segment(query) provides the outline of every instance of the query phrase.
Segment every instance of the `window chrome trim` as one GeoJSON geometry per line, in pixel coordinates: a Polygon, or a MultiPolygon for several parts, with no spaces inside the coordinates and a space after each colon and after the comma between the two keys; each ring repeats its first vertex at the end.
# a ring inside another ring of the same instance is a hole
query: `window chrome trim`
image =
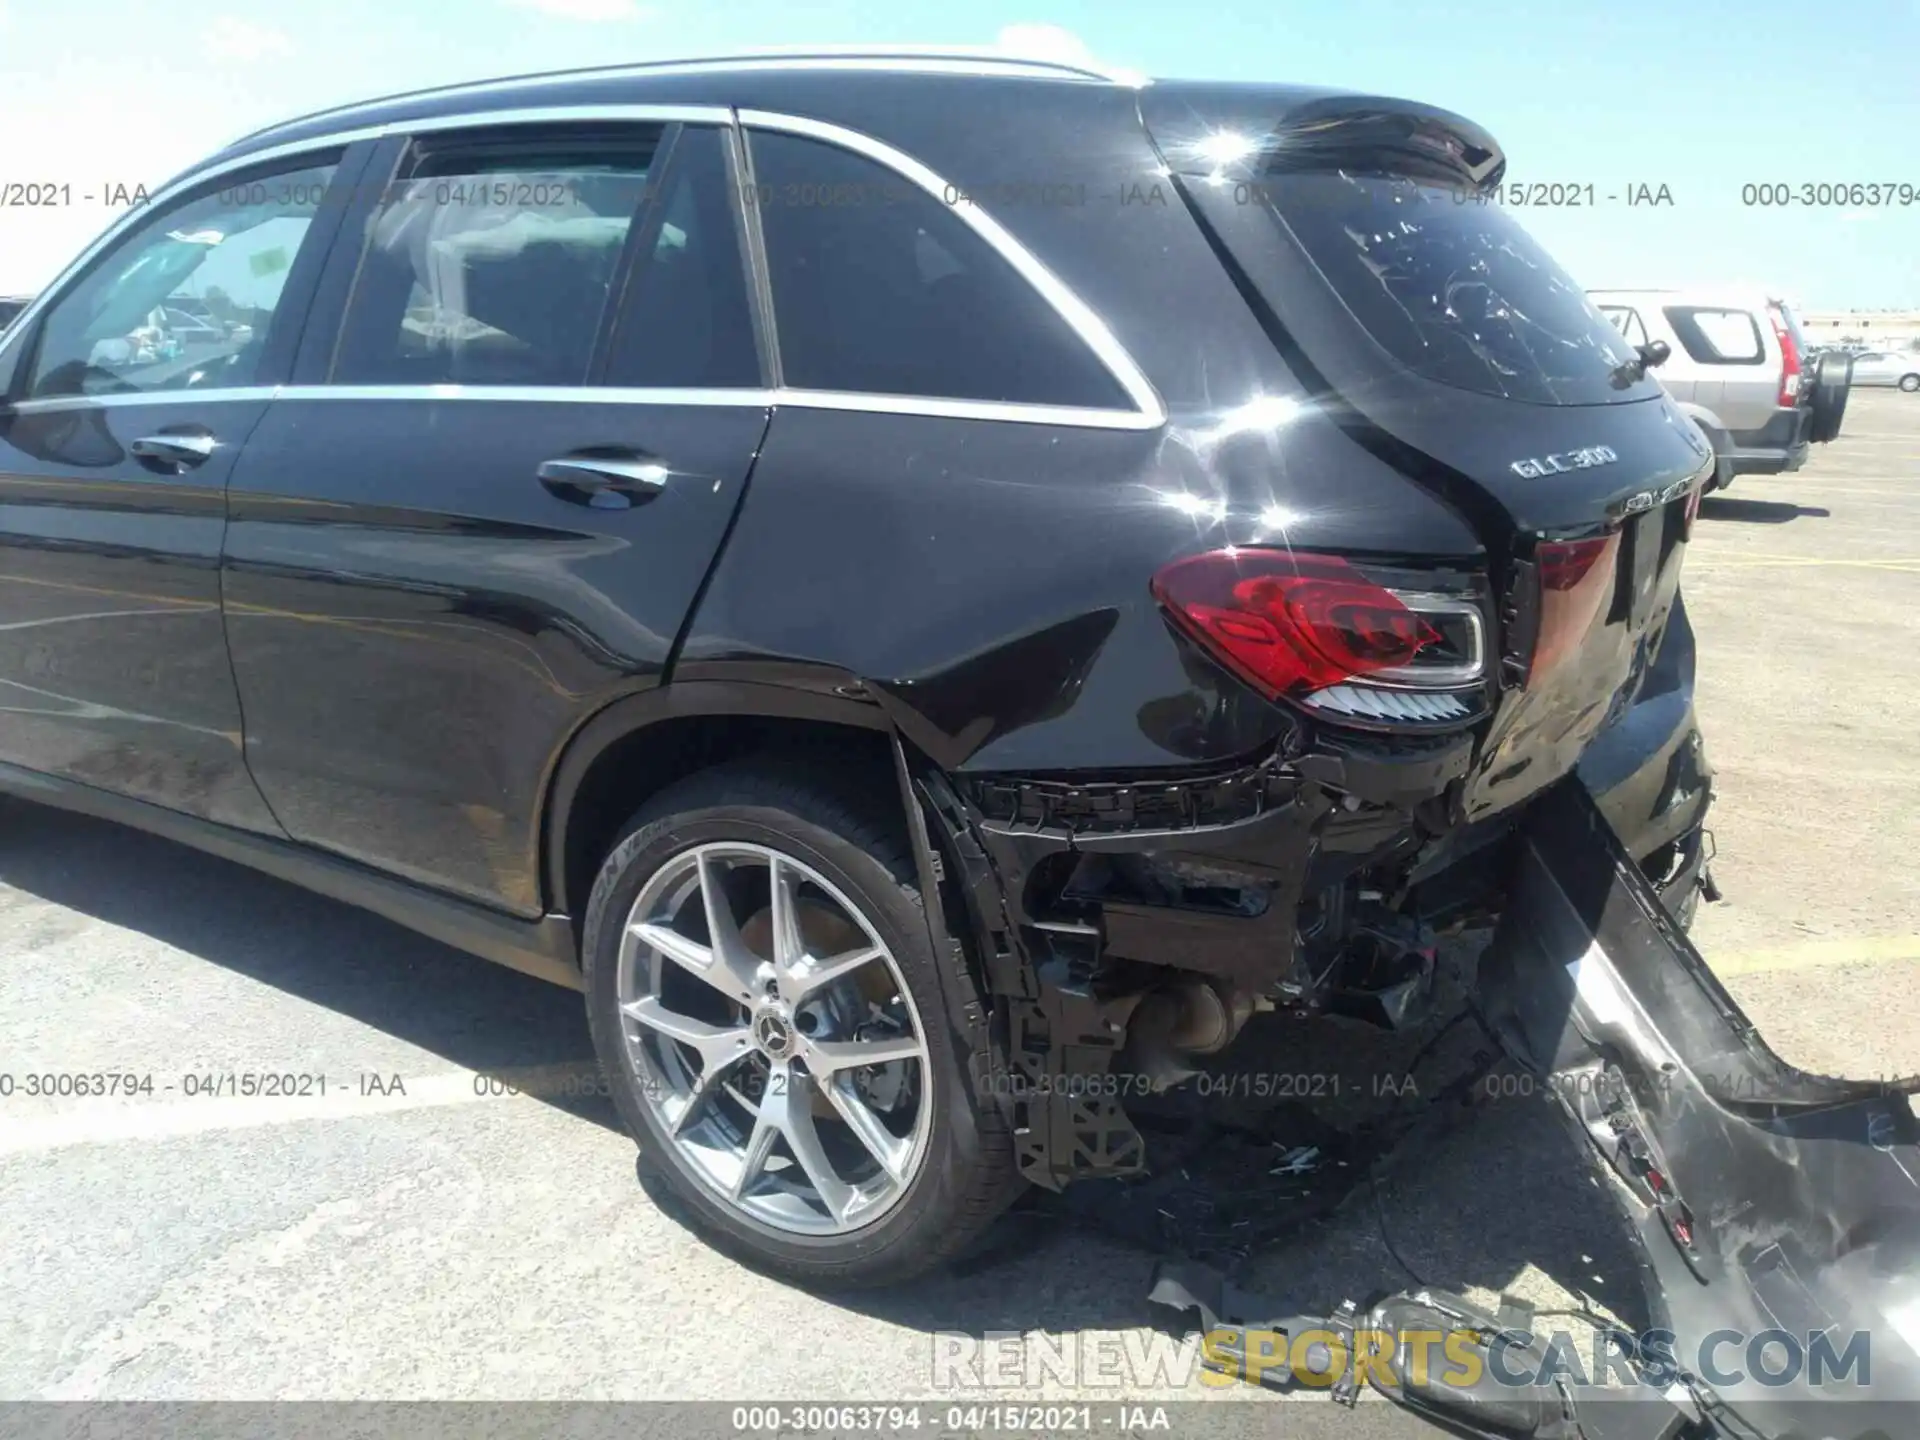
{"type": "MultiPolygon", "coordinates": [[[[293,386],[45,398],[16,405],[19,410],[119,404],[205,403],[210,398],[424,398],[693,405],[782,404],[794,407],[1125,430],[1154,430],[1168,422],[1165,407],[1149,380],[1095,311],[998,222],[977,207],[952,207],[955,214],[1001,256],[1039,293],[1115,379],[1134,406],[1132,410],[798,389],[766,390],[648,389],[623,387],[293,386]]],[[[400,121],[315,136],[205,165],[176,178],[114,224],[65,269],[0,336],[0,355],[103,252],[162,205],[220,175],[396,135],[533,123],[616,121],[734,125],[735,113],[721,106],[635,104],[555,107],[473,112],[400,121]]],[[[869,135],[836,124],[776,112],[738,111],[738,125],[805,136],[861,154],[904,177],[944,204],[948,182],[913,157],[869,135]]]]}
{"type": "Polygon", "coordinates": [[[713,388],[469,385],[342,385],[311,384],[54,396],[21,402],[13,408],[19,413],[45,413],[96,407],[194,405],[251,401],[428,401],[708,407],[792,408],[1050,425],[1062,427],[1127,430],[1157,429],[1157,425],[1132,411],[862,393],[759,388],[713,388]]]}
{"type": "Polygon", "coordinates": [[[729,107],[709,105],[626,105],[568,106],[453,114],[353,128],[310,137],[203,164],[173,178],[151,194],[146,203],[116,220],[38,294],[32,304],[13,320],[0,337],[1,355],[48,305],[100,255],[160,207],[192,189],[222,175],[299,156],[341,149],[361,141],[375,141],[395,135],[518,124],[616,120],[639,122],[732,124],[733,115],[729,107]]]}
{"type": "MultiPolygon", "coordinates": [[[[1167,416],[1163,403],[1150,382],[1097,313],[997,221],[976,206],[947,208],[995,250],[1046,300],[1117,381],[1135,407],[1128,424],[1116,428],[1154,429],[1166,424],[1167,416]]],[[[869,135],[836,124],[767,111],[739,110],[741,127],[799,135],[854,151],[911,181],[944,205],[949,184],[938,174],[909,155],[869,135]]],[[[1086,413],[1129,415],[1124,411],[1082,411],[1086,413]]]]}
{"type": "Polygon", "coordinates": [[[764,407],[773,403],[773,392],[761,387],[709,388],[499,385],[444,383],[417,385],[304,384],[279,386],[274,399],[296,401],[418,401],[582,404],[629,404],[663,406],[764,407]]]}
{"type": "Polygon", "coordinates": [[[249,386],[241,387],[194,389],[172,389],[141,392],[118,392],[96,395],[57,395],[19,401],[10,408],[17,414],[34,414],[100,407],[111,408],[136,405],[148,405],[233,403],[249,401],[267,402],[277,397],[279,386],[249,386]]]}
{"type": "Polygon", "coordinates": [[[672,406],[738,406],[811,409],[1127,430],[1156,428],[1157,424],[1131,411],[923,397],[782,388],[700,388],[589,386],[548,387],[443,384],[439,385],[292,385],[280,387],[273,398],[292,400],[388,400],[672,406]]]}
{"type": "Polygon", "coordinates": [[[1158,429],[1165,419],[1142,411],[918,396],[783,388],[772,393],[774,405],[863,413],[997,421],[1070,427],[1144,431],[1158,429]]]}

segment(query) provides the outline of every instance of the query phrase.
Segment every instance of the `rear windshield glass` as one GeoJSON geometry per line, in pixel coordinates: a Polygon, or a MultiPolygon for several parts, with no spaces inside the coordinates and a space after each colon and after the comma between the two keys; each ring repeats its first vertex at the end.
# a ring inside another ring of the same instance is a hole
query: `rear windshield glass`
{"type": "Polygon", "coordinates": [[[1500,205],[1458,189],[1414,180],[1347,172],[1271,172],[1248,189],[1286,227],[1365,331],[1399,363],[1428,378],[1462,389],[1540,404],[1588,404],[1640,399],[1653,392],[1654,380],[1616,381],[1618,367],[1635,358],[1633,349],[1576,284],[1500,205]]]}

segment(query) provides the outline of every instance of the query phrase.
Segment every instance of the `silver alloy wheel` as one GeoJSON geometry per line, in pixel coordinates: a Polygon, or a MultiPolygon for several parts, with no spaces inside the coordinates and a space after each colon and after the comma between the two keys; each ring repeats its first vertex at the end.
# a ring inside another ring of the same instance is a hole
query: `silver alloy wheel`
{"type": "Polygon", "coordinates": [[[642,1097],[688,1167],[721,1201],[776,1229],[815,1235],[840,1234],[871,1224],[900,1202],[924,1158],[932,1111],[924,1030],[895,960],[870,920],[817,870],[766,846],[730,841],[700,845],[670,859],[646,882],[627,915],[616,974],[624,1048],[642,1097]]]}

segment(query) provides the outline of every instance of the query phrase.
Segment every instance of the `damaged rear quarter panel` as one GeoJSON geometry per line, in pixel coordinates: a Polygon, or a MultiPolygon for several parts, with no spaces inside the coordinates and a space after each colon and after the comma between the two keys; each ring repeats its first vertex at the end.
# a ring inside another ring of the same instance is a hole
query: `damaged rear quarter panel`
{"type": "Polygon", "coordinates": [[[960,773],[1103,773],[1144,778],[1253,757],[1286,734],[1287,715],[1175,639],[1147,587],[1154,572],[1175,558],[1228,544],[1266,544],[1419,556],[1472,556],[1475,542],[1456,518],[1305,408],[1280,431],[1222,435],[1226,412],[1178,415],[1160,432],[1126,432],[1007,422],[791,409],[776,413],[739,518],[685,643],[675,679],[737,678],[754,668],[812,664],[857,677],[878,693],[906,738],[944,770],[960,773]]]}
{"type": "MultiPolygon", "coordinates": [[[[1352,440],[1311,404],[1188,211],[1164,183],[1131,91],[1014,85],[960,128],[943,108],[913,103],[910,85],[900,96],[849,88],[831,119],[888,139],[973,199],[1091,307],[1145,373],[1171,417],[1159,430],[1138,431],[791,407],[776,408],[739,517],[683,647],[675,678],[700,678],[720,666],[795,660],[835,668],[876,688],[910,742],[948,771],[1155,773],[1249,758],[1282,735],[1282,712],[1174,644],[1147,588],[1154,572],[1178,557],[1233,542],[1472,561],[1481,541],[1448,507],[1352,440]]],[[[968,334],[927,334],[928,347],[966,347],[968,334]]]]}

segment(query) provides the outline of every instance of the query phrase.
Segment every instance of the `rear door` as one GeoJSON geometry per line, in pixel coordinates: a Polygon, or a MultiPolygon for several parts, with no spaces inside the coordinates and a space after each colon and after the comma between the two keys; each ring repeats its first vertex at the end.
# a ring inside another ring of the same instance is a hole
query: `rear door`
{"type": "Polygon", "coordinates": [[[279,833],[243,766],[239,710],[222,627],[218,565],[225,520],[225,490],[275,383],[285,378],[302,312],[364,147],[315,151],[216,175],[158,200],[117,234],[10,339],[0,365],[10,376],[9,401],[0,411],[0,760],[230,825],[279,833]],[[173,337],[166,320],[179,304],[203,307],[211,318],[191,339],[173,337]]]}
{"type": "Polygon", "coordinates": [[[224,569],[229,634],[246,717],[246,755],[263,792],[292,837],[421,882],[531,916],[541,909],[537,833],[543,787],[565,739],[608,700],[660,681],[682,623],[738,504],[769,413],[734,205],[734,138],[722,123],[682,124],[638,110],[621,123],[454,126],[391,141],[374,163],[390,181],[365,197],[328,271],[293,383],[267,411],[233,491],[224,569]]]}

